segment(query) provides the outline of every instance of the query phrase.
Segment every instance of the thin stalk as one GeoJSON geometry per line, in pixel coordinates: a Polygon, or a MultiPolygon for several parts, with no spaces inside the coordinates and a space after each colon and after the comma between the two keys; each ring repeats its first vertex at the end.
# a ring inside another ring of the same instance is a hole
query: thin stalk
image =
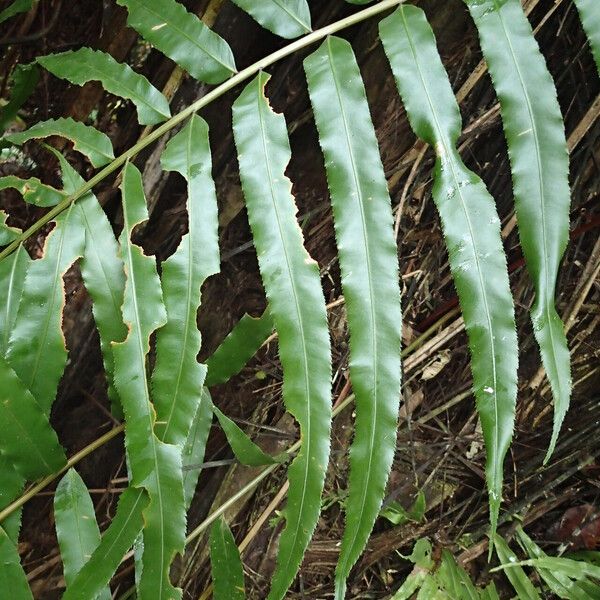
{"type": "Polygon", "coordinates": [[[24,494],[0,511],[0,523],[17,510],[63,473],[109,441],[116,437],[119,434],[124,431],[124,424],[121,424],[95,440],[90,444],[77,453],[72,456],[60,470],[47,476],[36,483],[24,492],[24,494]]]}
{"type": "Polygon", "coordinates": [[[116,158],[71,195],[57,205],[20,235],[0,253],[0,261],[12,253],[20,244],[57,216],[74,202],[82,197],[107,177],[118,169],[142,150],[196,112],[222,96],[239,84],[280,60],[332,34],[356,24],[405,2],[405,0],[382,0],[381,2],[313,32],[303,37],[260,60],[239,72],[226,81],[215,88],[151,132],[132,147],[116,158]]]}

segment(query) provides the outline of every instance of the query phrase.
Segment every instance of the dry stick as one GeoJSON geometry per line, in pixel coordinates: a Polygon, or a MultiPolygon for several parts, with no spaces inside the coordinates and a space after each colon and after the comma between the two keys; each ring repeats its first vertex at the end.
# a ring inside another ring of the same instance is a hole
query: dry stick
{"type": "Polygon", "coordinates": [[[339,31],[361,22],[405,2],[405,0],[382,0],[381,2],[313,32],[293,42],[237,73],[161,125],[132,147],[120,155],[87,182],[74,193],[61,202],[19,236],[0,253],[0,260],[11,254],[23,242],[92,189],[99,183],[118,169],[142,150],[202,108],[206,106],[249,78],[282,59],[339,31]]]}

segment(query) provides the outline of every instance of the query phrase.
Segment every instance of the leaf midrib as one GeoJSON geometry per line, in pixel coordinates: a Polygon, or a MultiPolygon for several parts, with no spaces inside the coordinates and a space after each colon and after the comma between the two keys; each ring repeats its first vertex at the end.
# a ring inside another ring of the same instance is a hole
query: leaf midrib
{"type": "MultiPolygon", "coordinates": [[[[367,472],[367,481],[363,488],[361,497],[359,514],[362,515],[365,507],[368,490],[368,483],[371,479],[371,468],[378,410],[377,385],[378,360],[377,341],[377,324],[375,312],[375,303],[373,295],[373,283],[371,259],[369,250],[368,235],[364,210],[363,190],[358,180],[356,162],[350,138],[345,108],[343,102],[330,44],[331,36],[327,40],[328,55],[342,119],[353,176],[355,186],[358,196],[364,243],[364,249],[366,260],[366,267],[368,274],[368,282],[369,302],[372,337],[373,391],[372,415],[370,433],[367,472]]],[[[360,527],[356,527],[348,552],[345,556],[342,571],[346,571],[348,560],[357,538],[360,527]]]]}
{"type": "MultiPolygon", "coordinates": [[[[501,12],[501,6],[498,5],[497,0],[493,0],[494,6],[510,49],[510,55],[519,78],[532,128],[532,133],[535,140],[535,148],[539,186],[539,200],[541,220],[541,228],[543,249],[542,258],[544,265],[543,275],[544,283],[540,290],[543,288],[543,304],[547,320],[547,329],[549,333],[550,341],[550,349],[555,368],[558,372],[558,364],[556,356],[554,332],[551,321],[550,304],[550,294],[547,288],[548,284],[548,255],[546,213],[543,200],[544,196],[544,180],[543,167],[540,152],[540,146],[537,128],[537,123],[535,119],[531,102],[517,58],[501,12]]],[[[559,376],[559,383],[561,379],[559,376]]]]}
{"type": "MultiPolygon", "coordinates": [[[[221,59],[217,57],[208,50],[201,46],[184,30],[179,27],[170,20],[166,19],[160,14],[151,9],[149,6],[137,0],[127,0],[126,2],[135,3],[143,10],[145,10],[153,15],[163,22],[168,24],[172,28],[176,30],[181,37],[185,37],[191,44],[223,67],[232,74],[236,72],[230,66],[224,63],[221,59]]],[[[184,9],[188,16],[195,17],[202,27],[207,29],[213,33],[200,19],[190,13],[184,9]]]]}
{"type": "MultiPolygon", "coordinates": [[[[474,257],[483,300],[488,328],[487,332],[490,340],[493,381],[494,382],[493,393],[495,417],[494,438],[494,449],[497,450],[499,436],[498,403],[497,392],[498,388],[495,343],[489,305],[482,275],[473,228],[466,206],[465,201],[456,171],[456,166],[449,151],[442,128],[437,116],[426,81],[423,75],[406,18],[403,5],[400,10],[404,23],[407,37],[419,76],[438,131],[438,141],[443,147],[444,153],[448,158],[448,163],[451,169],[456,189],[461,200],[461,207],[467,221],[474,251],[474,257]]],[[[494,452],[494,462],[497,467],[497,457],[494,452]]],[[[457,152],[455,148],[452,152],[457,152]]]]}
{"type": "MultiPolygon", "coordinates": [[[[294,279],[291,275],[292,271],[284,236],[274,191],[274,185],[270,159],[264,161],[269,181],[269,190],[274,210],[287,268],[286,272],[291,286],[300,332],[300,338],[303,351],[302,355],[304,364],[304,378],[306,393],[307,413],[308,417],[304,425],[306,436],[302,443],[306,445],[306,455],[302,491],[298,514],[303,515],[311,451],[311,429],[310,425],[311,405],[311,397],[309,379],[309,372],[306,343],[301,311],[294,279]]],[[[262,86],[262,77],[257,78],[258,87],[257,102],[262,145],[264,156],[269,157],[267,146],[263,110],[267,103],[262,86]],[[265,102],[260,102],[263,97],[265,102]]],[[[293,536],[292,548],[295,549],[302,519],[298,519],[293,536]]]]}

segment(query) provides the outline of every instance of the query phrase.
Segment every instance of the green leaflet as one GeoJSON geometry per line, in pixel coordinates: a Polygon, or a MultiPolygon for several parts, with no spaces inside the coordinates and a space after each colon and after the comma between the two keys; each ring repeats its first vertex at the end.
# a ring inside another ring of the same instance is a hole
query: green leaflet
{"type": "MultiPolygon", "coordinates": [[[[84,482],[75,470],[70,468],[58,484],[54,499],[54,511],[56,530],[63,566],[64,578],[68,588],[77,575],[99,544],[101,539],[92,501],[84,482]]],[[[100,600],[111,600],[111,595],[109,588],[105,588],[96,598],[100,600]]]]}
{"type": "Polygon", "coordinates": [[[10,227],[6,222],[8,218],[8,214],[4,211],[0,209],[0,246],[4,246],[7,245],[18,237],[22,233],[21,229],[10,227]]]}
{"type": "Polygon", "coordinates": [[[221,412],[217,407],[213,405],[212,409],[217,418],[230,446],[239,462],[244,465],[249,466],[259,466],[273,464],[279,462],[277,459],[263,452],[261,448],[255,444],[245,432],[238,427],[236,423],[221,412]]]}
{"type": "Polygon", "coordinates": [[[155,0],[148,2],[141,0],[117,0],[118,4],[128,9],[128,24],[141,34],[145,39],[200,81],[213,84],[220,83],[236,72],[235,62],[232,51],[226,41],[208,27],[194,14],[188,12],[182,4],[173,0],[155,0]]]}
{"type": "Polygon", "coordinates": [[[56,217],[55,226],[46,239],[43,257],[30,263],[26,276],[17,316],[8,345],[7,360],[45,413],[48,417],[67,359],[67,353],[61,327],[64,302],[63,276],[72,263],[83,254],[84,234],[79,208],[72,204],[67,210],[56,217]]]}
{"type": "Polygon", "coordinates": [[[310,96],[325,162],[334,217],[334,222],[350,336],[350,374],[356,405],[355,437],[350,450],[350,471],[346,509],[346,523],[336,575],[336,598],[344,598],[348,574],[365,546],[380,509],[395,450],[401,379],[401,311],[397,251],[393,229],[391,203],[362,79],[351,45],[341,38],[329,37],[304,63],[310,96]]]}
{"type": "Polygon", "coordinates": [[[563,325],[554,307],[554,295],[560,262],[568,240],[570,195],[568,155],[563,122],[555,88],[519,0],[465,0],[479,32],[482,50],[499,100],[512,171],[516,213],[521,244],[537,297],[531,311],[534,332],[552,389],[555,409],[553,434],[545,460],[550,458],[569,404],[571,388],[569,351],[563,325]]]}
{"type": "Polygon", "coordinates": [[[170,140],[162,156],[163,169],[177,171],[188,181],[188,199],[187,206],[189,230],[183,237],[175,253],[162,263],[162,283],[164,302],[167,314],[167,323],[158,331],[156,364],[152,379],[152,389],[157,415],[156,431],[161,440],[182,447],[187,437],[193,416],[198,409],[207,367],[196,360],[201,346],[201,336],[197,326],[197,313],[201,300],[201,286],[207,277],[220,271],[216,190],[211,175],[211,160],[207,123],[195,114],[183,129],[170,140]]]}
{"type": "MultiPolygon", "coordinates": [[[[592,595],[589,595],[586,590],[579,586],[580,581],[574,581],[559,568],[553,570],[537,567],[536,569],[539,575],[546,583],[552,592],[560,598],[564,598],[568,600],[593,600],[600,597],[600,587],[590,581],[588,582],[591,587],[592,595]]],[[[517,527],[517,534],[519,542],[523,548],[532,559],[538,559],[547,558],[547,556],[541,549],[524,531],[521,527],[517,527]]]]}
{"type": "Polygon", "coordinates": [[[231,531],[224,519],[221,517],[213,523],[210,533],[210,558],[215,600],[241,600],[245,599],[243,568],[239,552],[231,531]]]}
{"type": "Polygon", "coordinates": [[[331,356],[324,298],[320,284],[318,268],[304,248],[302,234],[296,219],[296,208],[291,191],[291,184],[285,173],[291,154],[284,117],[271,110],[264,94],[269,75],[261,72],[244,90],[233,106],[233,129],[240,167],[241,180],[261,274],[274,323],[279,336],[279,353],[284,374],[283,395],[286,407],[300,424],[302,445],[298,455],[289,467],[288,474],[290,485],[286,510],[286,527],[281,536],[276,570],[268,599],[282,599],[294,578],[319,516],[320,501],[329,454],[329,438],[331,423],[331,356]]]}
{"type": "Polygon", "coordinates": [[[26,202],[39,207],[49,207],[54,206],[66,198],[65,193],[41,182],[38,178],[32,177],[26,180],[16,176],[9,175],[9,176],[0,177],[0,191],[9,188],[13,188],[19,191],[26,202]]]}
{"type": "Polygon", "coordinates": [[[260,24],[267,29],[283,38],[292,39],[298,37],[311,31],[311,18],[309,6],[306,0],[263,0],[259,2],[252,0],[232,0],[235,4],[248,13],[260,24]]]}
{"type": "Polygon", "coordinates": [[[147,220],[148,216],[140,171],[128,162],[123,173],[122,187],[124,226],[120,240],[127,278],[124,297],[123,316],[130,332],[125,341],[113,344],[115,371],[115,384],[121,400],[126,420],[125,439],[132,487],[147,489],[151,505],[144,511],[143,566],[139,588],[140,599],[180,599],[182,591],[173,587],[169,580],[169,566],[176,552],[183,552],[186,528],[182,476],[181,452],[177,447],[160,441],[154,433],[155,416],[148,385],[146,358],[149,351],[149,336],[166,322],[166,314],[162,301],[162,293],[154,257],[144,255],[142,248],[130,242],[133,229],[139,224],[147,220]]]}
{"type": "Polygon", "coordinates": [[[4,529],[0,527],[0,590],[10,591],[10,598],[13,600],[33,600],[33,596],[28,585],[27,578],[21,566],[17,547],[9,537],[4,529]]]}
{"type": "Polygon", "coordinates": [[[118,63],[110,54],[84,47],[79,50],[53,54],[37,58],[37,62],[57,77],[63,78],[76,85],[82,85],[90,81],[96,80],[100,81],[106,91],[120,97],[130,99],[136,107],[138,114],[138,119],[141,124],[150,125],[162,122],[171,116],[167,100],[145,77],[135,72],[126,64],[118,63]]]}
{"type": "Polygon", "coordinates": [[[200,473],[200,466],[204,459],[206,444],[210,431],[213,417],[212,410],[212,402],[208,390],[203,388],[201,401],[194,416],[190,430],[182,451],[184,497],[186,510],[189,508],[193,498],[200,473]]]}
{"type": "Polygon", "coordinates": [[[143,490],[128,488],[121,495],[115,516],[107,530],[103,534],[100,542],[89,559],[74,578],[63,596],[61,600],[89,600],[96,597],[103,592],[127,551],[131,548],[135,539],[141,531],[144,524],[142,513],[149,504],[147,493],[143,490]]]}
{"type": "Polygon", "coordinates": [[[597,0],[573,0],[578,10],[582,23],[584,29],[589,41],[591,50],[595,60],[599,74],[600,74],[600,12],[597,0]]]}
{"type": "MultiPolygon", "coordinates": [[[[80,267],[84,284],[93,301],[92,310],[99,334],[108,387],[108,394],[112,402],[113,411],[117,417],[121,414],[121,409],[116,391],[113,384],[114,364],[111,342],[123,340],[128,332],[123,320],[121,308],[123,301],[125,282],[123,263],[119,255],[119,249],[110,222],[93,194],[89,193],[76,202],[85,234],[85,250],[80,262],[80,267]]],[[[69,194],[75,193],[85,182],[60,153],[54,151],[61,166],[64,189],[69,194]]]]}
{"type": "Polygon", "coordinates": [[[15,0],[6,8],[0,12],[0,24],[12,17],[18,14],[29,11],[38,0],[15,0]]]}
{"type": "Polygon", "coordinates": [[[519,566],[515,566],[510,563],[517,563],[517,557],[504,540],[499,535],[495,534],[492,537],[498,558],[502,564],[509,565],[504,571],[514,589],[517,593],[517,597],[532,600],[541,600],[540,596],[523,569],[519,566]]]}
{"type": "Polygon", "coordinates": [[[66,465],[66,457],[55,432],[50,424],[47,416],[4,357],[0,357],[0,450],[13,464],[16,471],[24,478],[32,480],[54,472],[66,465]]]}
{"type": "Polygon", "coordinates": [[[501,501],[503,468],[503,461],[512,437],[517,389],[517,372],[518,352],[513,305],[499,227],[499,221],[492,199],[480,178],[465,167],[455,147],[461,131],[460,112],[436,48],[434,36],[423,12],[412,6],[400,6],[392,15],[380,23],[380,36],[389,60],[412,127],[418,136],[435,148],[437,156],[433,194],[441,219],[452,272],[459,297],[469,341],[475,395],[487,452],[486,477],[489,494],[491,527],[495,531],[501,501]]]}
{"type": "Polygon", "coordinates": [[[44,138],[55,135],[64,137],[74,142],[74,149],[87,156],[94,167],[100,167],[114,160],[114,155],[111,141],[106,135],[95,128],[69,118],[60,118],[55,120],[53,119],[37,123],[28,129],[24,131],[5,136],[5,139],[15,144],[20,145],[32,139],[44,138]]]}
{"type": "Polygon", "coordinates": [[[273,321],[268,309],[259,317],[255,317],[245,314],[206,362],[208,369],[205,385],[210,387],[224,383],[239,372],[256,353],[268,337],[273,332],[273,321]]]}
{"type": "Polygon", "coordinates": [[[480,596],[467,573],[458,565],[452,555],[448,550],[444,549],[442,553],[442,562],[435,576],[440,587],[447,592],[450,598],[458,600],[479,600],[480,596]]]}
{"type": "Polygon", "coordinates": [[[0,132],[4,131],[10,123],[16,119],[19,110],[32,93],[36,86],[39,78],[39,70],[36,63],[25,65],[19,64],[14,70],[12,76],[12,85],[11,94],[9,102],[0,108],[0,132]]]}
{"type": "MultiPolygon", "coordinates": [[[[17,473],[11,461],[0,453],[0,510],[5,508],[21,494],[25,482],[24,478],[17,473]]],[[[13,513],[0,524],[14,544],[18,543],[19,532],[21,524],[21,508],[13,513]]]]}

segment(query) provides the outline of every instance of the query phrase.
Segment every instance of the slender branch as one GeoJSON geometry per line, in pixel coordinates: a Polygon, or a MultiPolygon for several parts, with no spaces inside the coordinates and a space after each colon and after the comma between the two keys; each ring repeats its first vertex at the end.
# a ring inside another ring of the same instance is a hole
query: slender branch
{"type": "Polygon", "coordinates": [[[74,202],[82,197],[102,181],[139,153],[143,149],[158,139],[190,116],[219,98],[239,84],[266,68],[286,57],[332,34],[356,24],[405,2],[405,0],[382,0],[381,2],[313,32],[299,39],[251,65],[239,72],[217,87],[168,120],[114,160],[99,172],[75,192],[57,205],[20,235],[0,253],[0,261],[12,253],[21,243],[35,233],[67,208],[74,202]]]}

